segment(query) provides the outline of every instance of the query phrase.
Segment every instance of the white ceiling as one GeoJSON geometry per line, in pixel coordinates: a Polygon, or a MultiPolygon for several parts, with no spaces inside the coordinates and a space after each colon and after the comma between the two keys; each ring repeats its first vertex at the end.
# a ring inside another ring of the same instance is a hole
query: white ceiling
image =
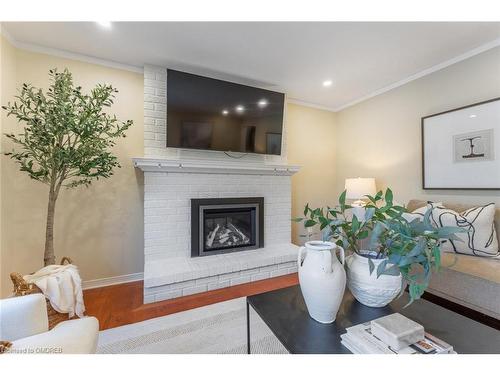
{"type": "Polygon", "coordinates": [[[21,45],[30,44],[76,53],[138,67],[148,64],[163,66],[185,71],[286,92],[289,98],[326,108],[336,110],[405,80],[437,65],[460,59],[465,54],[500,44],[500,23],[458,22],[416,23],[365,23],[343,22],[319,23],[222,23],[218,22],[188,23],[158,22],[114,22],[109,30],[90,22],[16,22],[3,24],[9,35],[21,45]],[[330,78],[334,84],[326,89],[322,82],[330,78]]]}

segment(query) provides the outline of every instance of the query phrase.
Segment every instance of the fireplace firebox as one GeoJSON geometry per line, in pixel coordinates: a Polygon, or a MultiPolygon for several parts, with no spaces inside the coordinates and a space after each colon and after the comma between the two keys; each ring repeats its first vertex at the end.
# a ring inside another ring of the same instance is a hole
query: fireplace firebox
{"type": "Polygon", "coordinates": [[[191,199],[191,257],[213,255],[260,248],[264,246],[264,197],[253,197],[251,198],[223,198],[191,199]]]}

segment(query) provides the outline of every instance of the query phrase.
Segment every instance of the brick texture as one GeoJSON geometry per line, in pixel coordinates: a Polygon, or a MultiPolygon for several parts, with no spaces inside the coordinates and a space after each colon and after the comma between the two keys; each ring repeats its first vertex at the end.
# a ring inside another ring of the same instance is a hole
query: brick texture
{"type": "Polygon", "coordinates": [[[269,266],[252,269],[246,271],[251,271],[252,275],[242,276],[242,272],[236,272],[218,275],[218,276],[193,280],[186,282],[174,283],[157,287],[149,288],[145,288],[144,299],[144,303],[151,303],[193,294],[211,290],[218,289],[273,277],[285,275],[291,273],[297,272],[296,267],[296,262],[283,263],[283,268],[270,271],[269,266]]]}

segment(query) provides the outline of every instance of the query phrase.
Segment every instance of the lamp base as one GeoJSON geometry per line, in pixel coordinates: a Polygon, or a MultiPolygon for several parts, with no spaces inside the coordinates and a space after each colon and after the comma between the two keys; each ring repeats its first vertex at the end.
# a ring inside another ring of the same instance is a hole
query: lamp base
{"type": "Polygon", "coordinates": [[[362,200],[358,200],[354,201],[351,205],[351,206],[356,207],[362,207],[366,206],[366,202],[362,200]]]}
{"type": "Polygon", "coordinates": [[[357,200],[351,204],[351,209],[353,216],[356,216],[358,220],[362,222],[365,221],[365,215],[366,211],[365,207],[367,203],[361,200],[357,200]]]}

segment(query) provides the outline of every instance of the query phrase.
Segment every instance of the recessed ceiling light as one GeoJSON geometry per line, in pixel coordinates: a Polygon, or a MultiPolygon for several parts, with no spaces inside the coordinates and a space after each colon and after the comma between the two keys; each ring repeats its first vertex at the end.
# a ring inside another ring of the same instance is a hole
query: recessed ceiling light
{"type": "Polygon", "coordinates": [[[478,116],[474,114],[472,114],[468,117],[472,118],[476,118],[478,116]]]}
{"type": "Polygon", "coordinates": [[[245,106],[239,105],[235,107],[236,112],[240,113],[244,112],[245,108],[243,107],[245,106]]]}
{"type": "Polygon", "coordinates": [[[227,116],[229,113],[230,112],[226,109],[225,109],[223,110],[222,111],[222,115],[227,116]]]}
{"type": "Polygon", "coordinates": [[[257,105],[261,108],[265,108],[269,103],[267,99],[262,99],[258,101],[257,105]]]}
{"type": "Polygon", "coordinates": [[[322,85],[325,87],[330,87],[333,83],[333,81],[331,80],[327,80],[323,81],[322,85]]]}
{"type": "Polygon", "coordinates": [[[111,22],[109,21],[97,21],[96,23],[102,27],[108,29],[112,28],[111,27],[111,22]]]}

